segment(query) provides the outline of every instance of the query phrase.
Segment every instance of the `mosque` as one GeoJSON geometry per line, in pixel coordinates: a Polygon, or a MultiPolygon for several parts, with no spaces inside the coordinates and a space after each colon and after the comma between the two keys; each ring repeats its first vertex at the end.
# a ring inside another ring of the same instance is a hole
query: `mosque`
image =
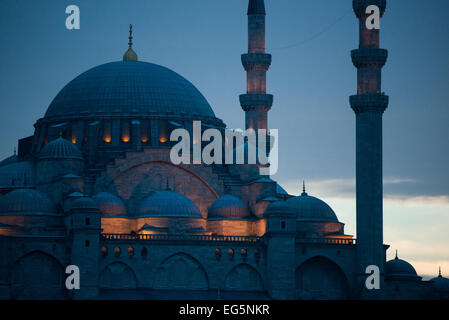
{"type": "MultiPolygon", "coordinates": [[[[388,98],[381,90],[381,69],[387,60],[387,51],[379,48],[379,31],[365,28],[367,5],[378,5],[383,16],[387,0],[353,0],[354,11],[360,22],[360,45],[350,53],[358,74],[357,94],[349,98],[356,117],[357,239],[345,233],[344,226],[330,206],[308,193],[305,186],[300,196],[292,196],[268,176],[260,175],[258,164],[224,165],[186,164],[174,165],[170,160],[170,132],[182,127],[191,132],[193,121],[201,121],[203,130],[213,127],[224,132],[226,125],[215,114],[205,97],[184,77],[162,66],[140,61],[132,47],[132,29],[130,29],[129,46],[121,61],[103,64],[84,72],[65,86],[50,104],[44,116],[36,122],[34,135],[19,140],[17,153],[0,163],[0,299],[445,299],[449,298],[449,280],[440,275],[429,281],[422,280],[411,264],[398,258],[386,262],[387,245],[383,244],[382,203],[382,116],[388,105],[388,98]],[[66,290],[66,271],[68,265],[77,265],[80,271],[80,290],[66,290]],[[369,290],[365,284],[368,265],[378,265],[380,289],[369,290]]],[[[268,129],[268,115],[274,97],[266,92],[266,74],[271,64],[271,55],[265,51],[265,8],[263,0],[248,0],[248,53],[242,54],[242,64],[247,73],[247,92],[239,97],[246,121],[246,128],[268,129]]]]}

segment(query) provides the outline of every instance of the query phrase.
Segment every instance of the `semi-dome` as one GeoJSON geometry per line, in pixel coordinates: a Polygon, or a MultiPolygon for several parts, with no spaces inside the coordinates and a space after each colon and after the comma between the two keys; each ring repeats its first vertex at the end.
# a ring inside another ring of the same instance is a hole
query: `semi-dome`
{"type": "Polygon", "coordinates": [[[200,119],[215,118],[215,114],[205,98],[190,82],[170,69],[151,63],[135,61],[118,61],[97,66],[83,73],[70,82],[59,92],[50,105],[45,115],[46,119],[63,119],[84,116],[94,117],[99,116],[145,116],[170,115],[187,116],[200,119]]]}
{"type": "Polygon", "coordinates": [[[34,168],[32,163],[27,161],[21,161],[19,162],[11,163],[4,166],[0,167],[0,189],[28,188],[34,187],[35,183],[35,173],[34,168]]]}
{"type": "Polygon", "coordinates": [[[338,222],[338,219],[335,213],[330,206],[323,201],[315,197],[310,196],[306,193],[304,188],[302,195],[291,198],[286,201],[289,206],[294,210],[297,216],[297,221],[315,221],[334,222],[338,222]]]}
{"type": "Polygon", "coordinates": [[[188,198],[180,194],[173,191],[166,190],[157,192],[147,198],[141,203],[137,213],[141,217],[179,217],[202,218],[199,210],[195,204],[188,198]]]}
{"type": "Polygon", "coordinates": [[[117,196],[107,192],[101,192],[96,195],[92,198],[96,204],[98,208],[103,215],[110,216],[115,216],[126,215],[126,208],[122,200],[117,196]]]}
{"type": "Polygon", "coordinates": [[[81,152],[75,145],[64,138],[60,137],[52,141],[45,146],[39,154],[39,159],[67,159],[84,160],[81,152]]]}
{"type": "Polygon", "coordinates": [[[386,277],[391,278],[418,278],[416,271],[412,265],[406,261],[398,258],[397,254],[395,258],[396,259],[391,260],[386,263],[385,269],[386,277]]]}
{"type": "Polygon", "coordinates": [[[1,198],[0,199],[0,214],[4,215],[11,214],[26,214],[42,214],[55,213],[55,208],[53,204],[46,195],[38,191],[31,189],[19,189],[10,192],[1,198]]]}
{"type": "Polygon", "coordinates": [[[250,217],[250,213],[246,205],[238,198],[232,195],[223,195],[223,196],[214,201],[209,209],[208,214],[208,218],[240,219],[244,219],[250,217]]]}

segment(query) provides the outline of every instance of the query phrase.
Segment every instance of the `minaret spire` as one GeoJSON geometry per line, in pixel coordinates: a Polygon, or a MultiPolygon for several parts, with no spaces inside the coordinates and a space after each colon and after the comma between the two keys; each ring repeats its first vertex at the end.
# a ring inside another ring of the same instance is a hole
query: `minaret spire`
{"type": "Polygon", "coordinates": [[[125,54],[124,53],[123,60],[126,61],[137,61],[138,59],[137,55],[132,48],[133,43],[132,24],[130,24],[129,27],[129,41],[128,43],[129,47],[125,54]]]}
{"type": "Polygon", "coordinates": [[[242,108],[245,112],[246,124],[246,129],[267,129],[268,125],[267,115],[273,103],[273,96],[266,93],[266,74],[271,64],[271,55],[266,53],[265,38],[265,18],[266,14],[265,9],[264,0],[249,0],[247,15],[248,15],[248,53],[242,55],[242,63],[247,73],[247,93],[240,96],[240,103],[242,108]]]}
{"type": "Polygon", "coordinates": [[[442,277],[441,269],[441,265],[439,268],[439,277],[442,277]]]}
{"type": "Polygon", "coordinates": [[[367,8],[372,5],[376,6],[379,10],[379,20],[383,15],[386,8],[386,0],[353,0],[353,9],[359,21],[359,47],[351,52],[352,61],[357,70],[357,94],[350,97],[350,104],[356,116],[356,208],[357,250],[358,270],[360,285],[363,289],[361,293],[362,297],[371,297],[376,294],[375,290],[367,290],[362,282],[366,280],[364,274],[367,266],[372,265],[379,266],[381,276],[380,284],[382,288],[385,260],[385,249],[383,245],[383,184],[382,161],[382,118],[389,101],[388,97],[382,93],[381,84],[381,70],[386,62],[388,54],[387,50],[380,49],[380,30],[375,28],[369,28],[366,23],[371,14],[367,8]]]}

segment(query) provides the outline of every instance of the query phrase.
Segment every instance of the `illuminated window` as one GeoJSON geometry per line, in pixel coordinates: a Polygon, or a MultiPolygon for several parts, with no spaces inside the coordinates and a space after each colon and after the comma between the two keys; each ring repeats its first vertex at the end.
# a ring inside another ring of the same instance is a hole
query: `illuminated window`
{"type": "Polygon", "coordinates": [[[111,122],[107,121],[106,121],[103,126],[103,141],[106,143],[110,143],[112,139],[111,138],[112,134],[111,133],[112,127],[111,122]]]}
{"type": "Polygon", "coordinates": [[[129,257],[133,257],[134,255],[134,248],[133,247],[129,247],[128,250],[128,255],[129,257]]]}
{"type": "Polygon", "coordinates": [[[120,256],[121,252],[121,251],[120,247],[116,247],[115,246],[114,251],[116,257],[120,256]]]}
{"type": "Polygon", "coordinates": [[[122,121],[122,133],[121,137],[122,142],[127,143],[129,142],[131,138],[130,129],[130,125],[128,121],[124,121],[123,123],[122,121]]]}
{"type": "Polygon", "coordinates": [[[159,141],[162,143],[165,143],[169,140],[165,137],[160,137],[159,141]]]}

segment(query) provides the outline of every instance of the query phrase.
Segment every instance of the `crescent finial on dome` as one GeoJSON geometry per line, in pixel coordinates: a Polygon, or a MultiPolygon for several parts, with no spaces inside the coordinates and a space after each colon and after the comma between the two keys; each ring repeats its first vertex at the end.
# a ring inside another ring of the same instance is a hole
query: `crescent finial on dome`
{"type": "Polygon", "coordinates": [[[133,42],[132,43],[133,38],[132,31],[132,24],[130,24],[129,29],[129,44],[128,42],[129,47],[123,57],[123,61],[138,61],[138,59],[137,55],[132,48],[133,42]]]}

